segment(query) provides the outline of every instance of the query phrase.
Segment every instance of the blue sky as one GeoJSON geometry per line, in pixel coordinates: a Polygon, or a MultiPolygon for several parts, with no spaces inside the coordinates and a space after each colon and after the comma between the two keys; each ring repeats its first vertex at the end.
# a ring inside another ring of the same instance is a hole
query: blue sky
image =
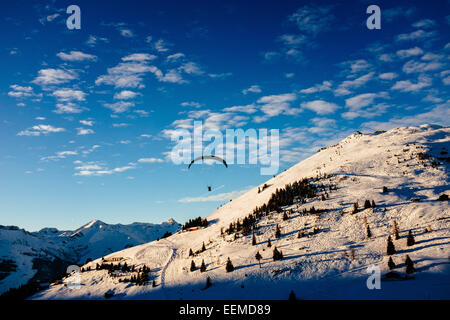
{"type": "Polygon", "coordinates": [[[226,170],[218,165],[205,165],[188,172],[185,165],[175,165],[167,155],[174,146],[169,134],[183,128],[190,129],[194,120],[203,121],[206,127],[223,131],[227,129],[280,129],[280,171],[311,155],[320,147],[334,143],[357,130],[367,131],[427,123],[449,124],[449,98],[450,6],[448,1],[376,1],[348,1],[344,4],[322,1],[129,1],[58,1],[50,2],[10,1],[1,3],[0,96],[0,224],[17,225],[32,231],[48,226],[71,230],[95,218],[110,223],[151,222],[158,223],[172,217],[181,222],[199,215],[204,216],[243,191],[268,179],[260,174],[260,165],[232,165],[226,170]],[[66,7],[75,3],[81,8],[81,30],[67,30],[66,7]],[[368,30],[366,9],[372,3],[381,7],[381,30],[368,30]],[[211,183],[213,192],[206,191],[211,183]]]}

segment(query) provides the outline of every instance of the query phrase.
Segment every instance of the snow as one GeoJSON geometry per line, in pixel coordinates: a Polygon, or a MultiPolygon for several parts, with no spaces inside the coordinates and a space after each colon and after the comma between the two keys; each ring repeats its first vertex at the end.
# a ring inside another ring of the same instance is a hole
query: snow
{"type": "Polygon", "coordinates": [[[83,264],[88,258],[95,259],[124,248],[134,246],[154,240],[160,237],[167,231],[174,233],[180,229],[181,225],[171,219],[160,224],[142,223],[134,223],[127,225],[111,225],[98,220],[94,220],[74,231],[60,231],[54,228],[44,228],[37,232],[31,233],[16,227],[0,227],[0,260],[13,260],[17,266],[16,271],[11,272],[8,276],[0,280],[0,294],[11,288],[16,288],[32,279],[37,270],[33,268],[33,259],[38,257],[53,260],[56,256],[64,261],[83,264]]]}
{"type": "MultiPolygon", "coordinates": [[[[105,270],[85,272],[81,274],[81,289],[71,289],[62,285],[52,287],[35,295],[32,299],[102,299],[106,291],[114,292],[112,299],[286,299],[292,289],[299,299],[450,299],[450,219],[448,201],[436,201],[440,194],[449,194],[448,157],[443,153],[450,148],[450,129],[433,125],[423,125],[418,127],[404,127],[377,134],[353,134],[334,146],[328,147],[267,181],[268,188],[258,194],[258,186],[221,207],[206,218],[211,224],[206,228],[190,232],[179,232],[169,237],[112,253],[106,257],[125,257],[128,265],[150,266],[150,280],[156,280],[157,287],[119,283],[117,278],[110,277],[105,270]],[[230,223],[247,216],[256,207],[266,203],[275,190],[295,181],[325,173],[330,176],[321,183],[337,185],[337,190],[329,191],[329,198],[324,201],[319,197],[284,209],[295,211],[285,222],[280,214],[275,213],[258,221],[256,230],[257,246],[251,246],[251,235],[232,241],[232,236],[220,236],[221,228],[226,229],[230,223]],[[398,223],[402,238],[394,241],[397,252],[392,257],[397,266],[396,271],[405,276],[404,259],[408,253],[418,270],[409,281],[381,281],[381,290],[368,290],[366,284],[368,266],[378,265],[382,275],[387,274],[386,238],[391,235],[394,220],[398,223]],[[361,209],[366,199],[375,201],[377,206],[352,214],[353,203],[357,201],[361,209]],[[329,210],[320,216],[300,214],[302,210],[312,208],[329,210]],[[207,266],[207,272],[189,271],[192,259],[199,267],[203,259],[207,266]],[[275,246],[283,252],[284,260],[272,261],[272,250],[275,246]],[[416,244],[411,247],[406,246],[406,234],[410,229],[414,233],[416,244]],[[317,226],[320,233],[297,239],[297,231],[311,232],[317,226]],[[188,257],[189,249],[199,250],[204,242],[207,250],[194,257],[188,257]],[[225,270],[225,263],[229,256],[236,270],[228,274],[225,270]],[[421,152],[432,155],[432,159],[420,161],[416,155],[421,152]],[[276,223],[281,227],[281,239],[274,239],[276,223]],[[371,228],[372,237],[367,239],[364,219],[371,228]],[[438,157],[444,158],[439,166],[432,166],[430,162],[438,157]],[[204,290],[207,275],[212,279],[212,286],[204,290]],[[257,250],[262,254],[261,268],[255,258],[257,250]],[[269,237],[273,248],[266,248],[269,237]],[[389,189],[387,193],[382,192],[383,185],[389,189]],[[432,228],[432,232],[423,232],[428,227],[432,228]],[[421,200],[416,202],[410,201],[413,197],[421,200]]],[[[93,267],[102,261],[98,259],[86,265],[93,267]]]]}

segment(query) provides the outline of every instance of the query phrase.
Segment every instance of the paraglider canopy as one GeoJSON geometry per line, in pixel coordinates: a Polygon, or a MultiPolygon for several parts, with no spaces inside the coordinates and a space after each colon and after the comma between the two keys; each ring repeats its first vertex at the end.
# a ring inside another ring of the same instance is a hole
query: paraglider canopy
{"type": "Polygon", "coordinates": [[[193,159],[190,163],[188,167],[188,169],[196,162],[200,160],[211,159],[218,161],[220,161],[224,164],[227,169],[228,167],[228,166],[225,160],[221,158],[214,155],[207,155],[205,156],[200,156],[196,158],[193,159]]]}
{"type": "MultiPolygon", "coordinates": [[[[225,167],[226,168],[228,168],[228,165],[225,160],[217,156],[213,155],[203,155],[193,159],[188,166],[188,169],[190,169],[193,164],[197,162],[202,162],[203,164],[203,161],[209,159],[217,161],[222,163],[225,167]]],[[[208,185],[207,186],[208,192],[210,192],[212,191],[212,187],[211,182],[213,181],[208,181],[208,185]]],[[[209,177],[213,177],[216,175],[214,174],[208,174],[209,177]]]]}

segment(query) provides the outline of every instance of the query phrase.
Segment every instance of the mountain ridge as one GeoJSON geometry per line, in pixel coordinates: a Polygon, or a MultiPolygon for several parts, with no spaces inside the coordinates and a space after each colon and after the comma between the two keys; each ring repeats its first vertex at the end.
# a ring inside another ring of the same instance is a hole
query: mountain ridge
{"type": "Polygon", "coordinates": [[[113,253],[107,256],[125,258],[128,265],[151,268],[150,277],[158,286],[136,286],[126,283],[126,276],[111,276],[104,270],[95,270],[95,266],[103,261],[97,260],[83,266],[92,270],[81,274],[81,288],[77,290],[56,286],[35,295],[35,299],[63,299],[78,298],[101,299],[106,291],[120,299],[286,299],[291,289],[300,299],[362,299],[449,298],[449,257],[450,223],[448,201],[437,201],[441,194],[449,194],[448,157],[450,128],[432,125],[423,125],[416,127],[403,127],[371,134],[354,133],[335,145],[325,148],[221,207],[207,216],[209,227],[189,232],[178,232],[170,237],[113,253]],[[228,234],[227,229],[238,220],[242,223],[256,207],[264,206],[278,191],[302,180],[315,187],[316,195],[299,199],[257,219],[254,228],[256,244],[252,246],[252,235],[233,231],[228,234]],[[379,267],[384,277],[387,273],[386,239],[391,232],[394,221],[399,224],[401,238],[394,241],[398,252],[392,256],[399,267],[398,272],[402,279],[407,279],[402,262],[407,254],[416,262],[417,274],[414,281],[383,282],[383,290],[367,290],[367,267],[374,265],[379,267]],[[411,249],[405,244],[407,230],[413,230],[417,245],[411,249]],[[278,261],[272,261],[272,251],[275,247],[282,251],[284,258],[278,261]],[[203,260],[207,271],[190,271],[192,260],[198,268],[203,260]],[[236,268],[233,272],[226,272],[225,266],[229,257],[236,268]],[[206,277],[212,279],[213,286],[204,291],[206,277]],[[263,256],[261,262],[254,259],[257,251],[263,256]],[[372,237],[367,239],[366,229],[370,226],[372,237]],[[365,200],[376,205],[365,209],[365,200]],[[279,228],[281,236],[277,239],[275,230],[279,228]],[[268,239],[273,243],[268,249],[268,239]],[[360,207],[354,210],[355,203],[360,207]]]}

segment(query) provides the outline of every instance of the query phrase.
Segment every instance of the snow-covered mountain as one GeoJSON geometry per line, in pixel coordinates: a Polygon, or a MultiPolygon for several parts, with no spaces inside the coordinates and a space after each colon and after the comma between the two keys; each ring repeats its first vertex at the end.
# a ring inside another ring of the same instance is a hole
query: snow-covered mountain
{"type": "Polygon", "coordinates": [[[450,206],[444,195],[449,195],[449,168],[450,128],[431,125],[416,127],[403,127],[384,132],[351,135],[336,145],[321,149],[314,155],[223,206],[207,217],[209,226],[192,231],[180,231],[167,238],[115,252],[105,257],[109,261],[118,260],[115,264],[128,264],[122,271],[95,270],[104,262],[98,258],[83,267],[90,270],[71,277],[79,276],[80,287],[56,285],[35,295],[34,299],[104,299],[105,295],[113,299],[286,299],[292,290],[298,299],[344,298],[397,299],[450,298],[450,206]],[[367,268],[372,265],[379,266],[383,280],[379,291],[367,289],[367,268]],[[144,265],[150,268],[149,285],[137,285],[130,281],[144,265]],[[250,221],[246,217],[252,218],[256,243],[252,246],[252,231],[245,235],[241,227],[250,221]],[[408,254],[417,272],[405,276],[405,259],[408,254]],[[387,239],[391,235],[396,251],[395,255],[387,256],[387,239]],[[275,247],[282,252],[283,259],[274,261],[273,253],[275,247]],[[388,262],[390,256],[396,265],[395,273],[389,273],[388,262]],[[407,246],[407,235],[410,229],[415,241],[415,245],[407,246]],[[396,240],[392,230],[394,222],[398,225],[400,238],[396,240]],[[227,258],[234,265],[234,271],[226,272],[227,258]],[[201,272],[198,268],[203,260],[207,271],[201,272]],[[189,271],[193,260],[198,269],[189,271]],[[211,281],[212,286],[206,287],[207,276],[211,281]],[[259,262],[255,257],[257,251],[262,256],[259,262]],[[281,235],[276,237],[277,224],[281,235]],[[255,207],[263,208],[254,212],[255,207]],[[234,230],[229,230],[231,223],[234,230]]]}
{"type": "Polygon", "coordinates": [[[0,294],[11,288],[15,288],[26,283],[31,279],[46,282],[55,279],[55,273],[63,274],[69,264],[84,264],[89,259],[96,259],[113,252],[155,240],[163,236],[167,232],[176,233],[182,226],[171,218],[169,220],[160,224],[144,223],[133,223],[128,225],[116,224],[107,224],[99,220],[94,220],[79,228],[74,231],[63,231],[53,228],[44,228],[37,232],[28,232],[13,226],[0,226],[0,294]]]}

